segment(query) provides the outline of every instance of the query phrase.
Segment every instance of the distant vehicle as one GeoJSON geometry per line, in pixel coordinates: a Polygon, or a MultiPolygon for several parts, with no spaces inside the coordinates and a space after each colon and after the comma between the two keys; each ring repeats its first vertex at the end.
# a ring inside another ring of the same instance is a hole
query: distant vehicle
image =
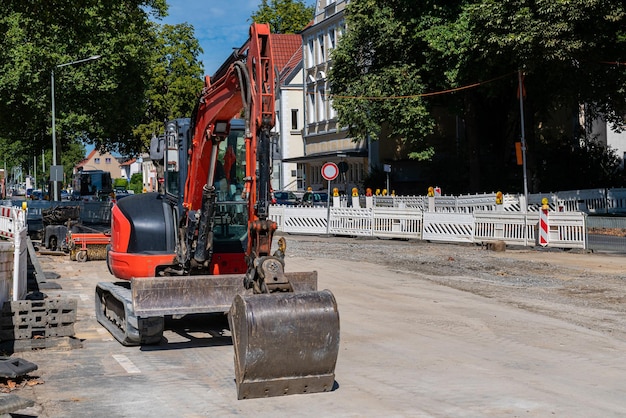
{"type": "Polygon", "coordinates": [[[328,193],[324,192],[310,192],[308,191],[304,193],[302,200],[302,204],[306,206],[321,206],[326,207],[328,204],[328,193]]]}
{"type": "Polygon", "coordinates": [[[32,198],[33,189],[31,188],[30,188],[26,190],[25,197],[28,198],[32,198]]]}
{"type": "Polygon", "coordinates": [[[64,201],[69,201],[70,199],[70,194],[67,190],[63,189],[60,192],[61,200],[64,201]]]}
{"type": "Polygon", "coordinates": [[[274,191],[273,194],[273,204],[280,205],[296,205],[300,204],[300,200],[297,196],[293,191],[274,191]]]}
{"type": "Polygon", "coordinates": [[[125,189],[116,188],[115,191],[115,199],[118,200],[131,195],[131,193],[125,189]]]}
{"type": "Polygon", "coordinates": [[[75,174],[72,185],[74,191],[72,195],[72,200],[80,200],[93,201],[108,200],[113,190],[111,175],[109,172],[101,170],[84,170],[75,174]]]}
{"type": "Polygon", "coordinates": [[[33,190],[30,194],[31,199],[34,200],[45,200],[47,196],[41,191],[43,190],[33,190]]]}

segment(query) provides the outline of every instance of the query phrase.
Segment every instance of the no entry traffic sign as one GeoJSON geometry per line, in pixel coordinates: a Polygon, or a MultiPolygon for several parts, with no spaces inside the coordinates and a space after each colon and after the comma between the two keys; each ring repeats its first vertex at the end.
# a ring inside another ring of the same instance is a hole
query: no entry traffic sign
{"type": "Polygon", "coordinates": [[[322,167],[321,172],[322,176],[325,180],[329,181],[333,180],[338,176],[339,172],[338,166],[334,163],[330,162],[326,162],[322,167]]]}

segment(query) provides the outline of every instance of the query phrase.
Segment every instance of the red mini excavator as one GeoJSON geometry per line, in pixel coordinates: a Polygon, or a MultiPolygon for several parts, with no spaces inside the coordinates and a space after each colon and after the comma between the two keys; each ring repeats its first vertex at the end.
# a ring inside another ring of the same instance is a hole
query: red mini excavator
{"type": "Polygon", "coordinates": [[[187,314],[227,312],[235,355],[235,378],[239,399],[328,391],[334,387],[334,372],[339,346],[339,317],[335,298],[329,290],[317,291],[317,272],[284,272],[285,240],[281,238],[272,254],[273,236],[277,226],[269,217],[271,166],[271,130],[275,120],[275,83],[271,41],[268,24],[252,24],[248,45],[236,56],[231,57],[212,78],[206,77],[205,84],[191,119],[178,119],[167,123],[165,135],[151,144],[151,157],[160,162],[160,192],[133,195],[120,200],[112,209],[111,243],[107,253],[107,264],[112,274],[123,281],[114,283],[100,282],[96,289],[96,312],[98,320],[123,345],[153,344],[161,342],[165,316],[179,317],[187,314]]]}

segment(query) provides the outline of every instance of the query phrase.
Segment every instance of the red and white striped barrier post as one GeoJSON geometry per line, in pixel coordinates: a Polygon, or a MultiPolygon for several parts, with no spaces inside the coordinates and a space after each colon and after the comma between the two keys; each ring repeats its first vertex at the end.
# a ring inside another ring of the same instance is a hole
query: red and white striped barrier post
{"type": "Polygon", "coordinates": [[[548,199],[543,197],[542,202],[542,207],[539,213],[539,245],[544,247],[548,245],[549,241],[549,226],[548,211],[549,213],[548,199]]]}

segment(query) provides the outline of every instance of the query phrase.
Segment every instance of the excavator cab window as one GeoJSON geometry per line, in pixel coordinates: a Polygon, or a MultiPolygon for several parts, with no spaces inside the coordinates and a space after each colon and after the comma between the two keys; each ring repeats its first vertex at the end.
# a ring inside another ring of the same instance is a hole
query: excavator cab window
{"type": "Polygon", "coordinates": [[[228,137],[219,144],[218,158],[214,180],[217,194],[217,212],[214,235],[216,242],[219,247],[219,241],[228,240],[242,241],[246,238],[247,230],[247,203],[243,199],[242,195],[244,187],[245,167],[246,169],[244,126],[242,121],[235,120],[231,121],[231,129],[228,137]]]}

